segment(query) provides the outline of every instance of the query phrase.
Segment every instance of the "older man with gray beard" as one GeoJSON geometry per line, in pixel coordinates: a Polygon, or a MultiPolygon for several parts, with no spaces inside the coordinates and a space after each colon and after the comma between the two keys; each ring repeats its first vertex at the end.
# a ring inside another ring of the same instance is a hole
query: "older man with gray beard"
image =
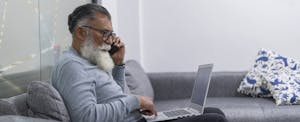
{"type": "MultiPolygon", "coordinates": [[[[72,122],[143,122],[147,121],[142,116],[142,114],[149,115],[155,115],[157,114],[152,101],[147,97],[135,95],[128,95],[124,93],[125,75],[124,69],[125,69],[124,61],[125,51],[125,47],[119,38],[113,32],[110,13],[105,8],[96,4],[87,4],[77,7],[69,16],[68,22],[69,28],[73,38],[72,45],[63,55],[53,69],[52,76],[52,84],[60,93],[65,103],[70,115],[72,122]],[[110,54],[111,44],[120,49],[111,55],[110,54]]],[[[194,117],[190,119],[192,121],[211,120],[215,122],[219,121],[223,122],[224,117],[220,115],[213,115],[194,117]]],[[[183,120],[180,121],[186,121],[189,119],[183,120]]]]}
{"type": "Polygon", "coordinates": [[[117,38],[113,32],[110,13],[103,7],[93,4],[86,4],[75,9],[72,14],[69,15],[68,25],[73,38],[72,45],[63,55],[53,69],[51,81],[53,85],[59,92],[63,98],[73,122],[130,122],[143,121],[143,118],[140,113],[140,110],[148,110],[146,114],[151,115],[156,114],[153,103],[149,98],[141,96],[130,95],[124,94],[123,90],[125,77],[124,68],[125,68],[124,63],[125,47],[118,36],[117,38]],[[112,55],[108,53],[112,44],[120,49],[112,55]]]}

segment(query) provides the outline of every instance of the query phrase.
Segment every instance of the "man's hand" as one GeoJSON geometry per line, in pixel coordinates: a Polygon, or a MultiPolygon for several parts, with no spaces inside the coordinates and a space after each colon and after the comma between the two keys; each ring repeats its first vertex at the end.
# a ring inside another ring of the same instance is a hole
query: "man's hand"
{"type": "Polygon", "coordinates": [[[111,56],[115,64],[116,65],[120,65],[124,64],[125,50],[125,46],[123,42],[122,43],[119,37],[116,37],[113,41],[114,45],[118,47],[120,49],[111,56]]]}
{"type": "Polygon", "coordinates": [[[142,96],[137,96],[141,104],[141,108],[139,109],[141,109],[141,113],[145,115],[151,116],[153,115],[157,116],[157,111],[155,110],[153,102],[150,98],[142,96]]]}

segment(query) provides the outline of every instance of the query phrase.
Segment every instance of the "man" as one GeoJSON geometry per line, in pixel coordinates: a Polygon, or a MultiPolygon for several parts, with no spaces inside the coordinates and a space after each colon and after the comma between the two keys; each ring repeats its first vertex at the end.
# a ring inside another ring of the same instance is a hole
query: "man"
{"type": "MultiPolygon", "coordinates": [[[[103,7],[96,4],[86,4],[75,9],[69,16],[68,22],[69,28],[73,38],[72,45],[69,50],[65,51],[63,55],[53,69],[52,78],[52,83],[62,96],[70,115],[72,122],[144,122],[145,120],[142,116],[142,114],[149,115],[157,115],[153,102],[148,98],[143,96],[123,94],[125,74],[124,71],[125,67],[124,63],[125,49],[124,43],[114,34],[111,21],[111,17],[108,11],[103,7]],[[114,54],[110,55],[111,44],[119,48],[114,54]]],[[[179,120],[177,121],[185,121],[188,119],[197,121],[200,120],[225,121],[224,116],[213,112],[210,114],[179,120]]]]}

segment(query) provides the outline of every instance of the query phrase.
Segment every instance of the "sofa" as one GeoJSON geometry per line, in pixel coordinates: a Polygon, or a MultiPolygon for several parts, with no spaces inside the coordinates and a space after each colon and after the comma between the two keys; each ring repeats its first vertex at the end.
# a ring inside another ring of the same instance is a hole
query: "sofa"
{"type": "MultiPolygon", "coordinates": [[[[246,72],[213,72],[207,99],[205,107],[216,107],[221,109],[225,114],[229,122],[300,122],[300,105],[282,106],[277,106],[272,98],[255,98],[248,96],[242,94],[237,92],[237,88],[239,87],[240,83],[246,74],[246,72]]],[[[168,73],[149,73],[148,75],[151,82],[153,86],[155,93],[155,102],[157,110],[164,110],[172,108],[179,106],[183,106],[188,102],[191,95],[192,89],[196,74],[195,72],[170,72],[168,73]]]]}
{"type": "MultiPolygon", "coordinates": [[[[216,107],[221,109],[224,113],[229,122],[300,122],[300,105],[284,106],[277,106],[272,98],[255,98],[238,93],[237,89],[247,72],[245,71],[241,71],[239,72],[213,72],[212,75],[208,96],[206,103],[206,107],[216,107]]],[[[196,76],[196,72],[166,72],[146,73],[140,65],[134,60],[126,61],[126,70],[127,90],[125,89],[126,93],[131,94],[135,94],[148,96],[154,99],[155,106],[158,111],[187,106],[191,95],[193,86],[196,76]]],[[[0,121],[15,121],[46,122],[51,121],[56,122],[61,120],[59,120],[47,117],[39,117],[39,118],[29,115],[30,108],[27,103],[28,97],[28,93],[23,93],[19,95],[0,99],[0,121]],[[6,107],[9,103],[10,108],[6,107]],[[13,106],[13,110],[9,110],[13,106]]]]}

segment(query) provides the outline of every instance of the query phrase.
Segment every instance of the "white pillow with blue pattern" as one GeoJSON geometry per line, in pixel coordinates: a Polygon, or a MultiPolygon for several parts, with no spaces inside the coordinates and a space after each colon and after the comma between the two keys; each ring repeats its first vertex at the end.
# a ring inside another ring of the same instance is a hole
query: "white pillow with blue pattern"
{"type": "Polygon", "coordinates": [[[291,58],[283,57],[285,56],[276,55],[276,57],[271,61],[271,65],[268,72],[269,73],[263,74],[268,83],[267,85],[276,102],[277,105],[285,105],[300,104],[300,62],[297,61],[291,58]]]}
{"type": "Polygon", "coordinates": [[[266,50],[266,49],[259,50],[259,51],[254,65],[247,74],[241,83],[237,91],[244,94],[253,96],[254,97],[270,97],[272,96],[270,92],[267,87],[267,82],[263,76],[263,74],[267,73],[267,70],[268,72],[271,65],[271,62],[268,60],[271,60],[277,56],[278,54],[274,53],[276,52],[266,50]]]}

